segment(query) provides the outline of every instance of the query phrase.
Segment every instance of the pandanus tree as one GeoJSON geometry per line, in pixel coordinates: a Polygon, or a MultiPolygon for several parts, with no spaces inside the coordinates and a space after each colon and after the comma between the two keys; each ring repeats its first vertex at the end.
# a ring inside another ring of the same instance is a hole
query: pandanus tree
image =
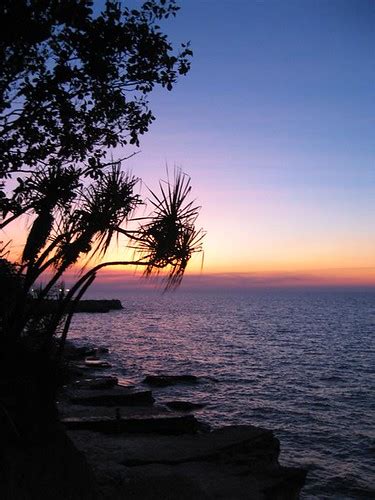
{"type": "Polygon", "coordinates": [[[201,249],[202,231],[194,228],[199,209],[189,198],[191,187],[189,178],[180,171],[175,171],[174,179],[160,183],[160,195],[150,191],[149,200],[142,200],[135,190],[139,179],[122,171],[120,164],[113,164],[89,185],[80,183],[76,172],[71,169],[51,169],[37,172],[25,181],[28,187],[14,193],[16,203],[31,206],[35,215],[26,240],[18,268],[22,278],[22,285],[18,291],[13,314],[8,317],[3,333],[11,342],[18,339],[27,332],[33,334],[33,329],[42,330],[38,345],[48,349],[60,325],[60,351],[64,344],[76,303],[91,284],[100,270],[108,266],[135,265],[143,267],[146,276],[167,268],[164,285],[168,288],[177,286],[181,280],[191,255],[201,249]],[[43,329],[35,322],[36,310],[44,310],[46,299],[67,270],[78,263],[82,266],[81,272],[75,284],[56,303],[52,314],[48,314],[48,322],[43,314],[38,316],[43,322],[43,329]],[[102,260],[115,236],[121,234],[127,238],[126,256],[114,261],[100,261],[88,268],[88,264],[98,258],[102,260]],[[148,203],[153,209],[148,216],[137,217],[137,208],[148,203]],[[44,283],[38,290],[37,297],[30,301],[31,292],[42,279],[44,283]]]}
{"type": "Polygon", "coordinates": [[[77,303],[102,269],[109,266],[137,265],[144,269],[145,277],[166,269],[165,287],[176,287],[181,280],[191,255],[201,249],[202,231],[195,228],[199,207],[190,201],[190,179],[180,171],[176,171],[174,180],[160,183],[160,196],[150,192],[149,200],[143,200],[136,191],[138,179],[122,171],[120,164],[114,164],[103,171],[97,180],[80,183],[74,170],[50,169],[34,173],[27,180],[29,191],[22,190],[23,200],[17,199],[16,203],[29,205],[33,218],[19,263],[10,263],[3,255],[0,259],[0,280],[2,291],[0,302],[1,321],[0,326],[0,377],[3,381],[10,377],[12,390],[17,396],[16,410],[12,409],[10,420],[17,433],[27,436],[37,428],[42,430],[45,422],[56,417],[55,397],[59,379],[61,357],[77,303]],[[64,293],[53,293],[59,281],[72,266],[80,268],[80,273],[75,283],[64,293]],[[127,245],[121,250],[118,260],[105,262],[104,258],[112,240],[118,235],[125,237],[127,245]],[[154,207],[148,215],[138,216],[137,211],[145,203],[154,207]]]}
{"type": "Polygon", "coordinates": [[[107,0],[102,10],[90,0],[3,0],[0,9],[2,26],[0,40],[0,228],[18,223],[20,217],[30,217],[31,223],[19,261],[9,267],[3,255],[0,261],[5,279],[16,274],[18,281],[13,291],[12,306],[2,318],[1,339],[7,346],[38,331],[37,347],[50,353],[51,340],[58,331],[63,346],[76,303],[91,284],[100,270],[107,266],[134,264],[144,269],[145,277],[167,268],[166,287],[179,285],[192,253],[200,250],[203,233],[194,227],[199,209],[190,199],[190,179],[181,172],[176,172],[174,179],[160,183],[160,193],[151,192],[145,201],[137,192],[138,179],[124,170],[122,165],[135,151],[116,161],[111,160],[114,148],[138,147],[140,137],[155,119],[148,105],[148,95],[157,85],[171,90],[179,76],[189,71],[192,52],[187,42],[176,52],[158,24],[179,10],[174,0],[148,0],[139,9],[131,9],[114,0],[107,0]],[[81,274],[68,292],[56,300],[55,308],[46,315],[40,312],[66,271],[73,267],[81,267],[81,274]],[[126,238],[127,253],[114,262],[103,261],[112,240],[120,235],[126,238]],[[139,217],[136,210],[147,203],[150,209],[146,216],[139,217]],[[30,291],[37,288],[39,293],[30,301],[30,291]]]}

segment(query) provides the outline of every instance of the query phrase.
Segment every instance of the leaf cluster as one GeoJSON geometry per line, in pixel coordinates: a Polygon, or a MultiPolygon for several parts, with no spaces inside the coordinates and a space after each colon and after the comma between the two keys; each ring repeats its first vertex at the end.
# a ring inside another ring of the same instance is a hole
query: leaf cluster
{"type": "Polygon", "coordinates": [[[15,284],[14,295],[7,316],[7,326],[2,333],[17,340],[30,331],[37,332],[38,340],[47,345],[62,323],[62,345],[67,334],[76,303],[95,279],[97,272],[106,266],[135,264],[144,268],[146,277],[168,268],[166,287],[177,286],[181,280],[191,255],[200,250],[203,233],[195,228],[199,209],[189,198],[191,192],[190,179],[178,170],[173,180],[160,183],[160,193],[151,192],[149,201],[142,199],[137,191],[139,179],[121,169],[121,161],[108,161],[109,148],[139,144],[139,137],[146,132],[154,118],[147,101],[148,94],[158,85],[171,90],[179,75],[185,75],[189,71],[192,53],[188,42],[176,53],[158,23],[179,11],[174,0],[148,0],[137,10],[124,7],[116,0],[107,0],[102,11],[96,14],[91,0],[4,0],[0,7],[1,32],[0,43],[0,201],[1,229],[24,215],[30,216],[30,226],[18,264],[9,267],[5,258],[6,248],[0,249],[0,289],[10,280],[15,284]],[[67,270],[75,265],[81,266],[81,276],[47,318],[44,313],[45,303],[67,270]],[[99,263],[87,270],[88,263],[104,257],[112,241],[120,235],[126,239],[125,252],[118,261],[99,263]],[[136,217],[136,209],[149,203],[152,209],[147,217],[136,217]],[[16,182],[16,187],[5,195],[5,178],[16,182]],[[30,301],[30,295],[41,280],[45,280],[35,300],[30,301]]]}
{"type": "Polygon", "coordinates": [[[152,192],[151,202],[154,207],[154,213],[151,221],[141,227],[139,237],[139,247],[147,256],[149,263],[145,271],[146,275],[152,274],[156,268],[162,268],[169,267],[167,286],[175,286],[179,284],[189,261],[193,253],[201,251],[201,244],[204,234],[201,230],[196,230],[195,224],[198,216],[200,207],[194,205],[193,201],[188,200],[191,191],[190,178],[176,170],[174,182],[159,183],[160,191],[159,195],[152,192]]]}
{"type": "Polygon", "coordinates": [[[188,44],[183,44],[177,54],[158,24],[163,19],[176,15],[178,8],[174,0],[148,0],[137,10],[131,10],[115,0],[107,0],[102,11],[96,14],[91,0],[2,0],[0,8],[1,29],[0,46],[0,179],[16,171],[33,168],[42,164],[57,167],[85,162],[91,174],[102,167],[107,148],[131,144],[139,146],[139,137],[147,131],[154,118],[148,104],[147,95],[158,85],[171,90],[178,76],[188,73],[192,52],[188,44]]]}
{"type": "Polygon", "coordinates": [[[121,169],[121,164],[117,162],[90,183],[79,183],[79,176],[73,168],[54,168],[35,172],[24,181],[22,189],[16,190],[15,198],[22,210],[34,215],[23,249],[22,255],[17,269],[22,282],[9,323],[12,335],[20,337],[26,330],[39,331],[35,326],[35,315],[39,310],[37,325],[43,324],[47,332],[45,336],[47,340],[54,335],[64,316],[68,315],[68,323],[77,301],[95,278],[98,271],[104,267],[118,265],[135,265],[144,267],[146,277],[167,268],[166,288],[178,286],[182,278],[189,260],[193,253],[201,251],[201,243],[204,233],[196,228],[196,221],[200,208],[189,199],[191,192],[190,178],[177,169],[172,181],[159,182],[160,193],[150,192],[150,198],[143,200],[136,191],[139,179],[121,169]],[[81,276],[46,323],[43,312],[44,304],[66,271],[76,264],[81,267],[81,276]],[[86,272],[86,265],[95,258],[103,259],[113,239],[120,235],[125,238],[125,246],[119,261],[103,262],[95,265],[86,272]],[[40,289],[37,302],[30,308],[28,296],[43,278],[48,280],[40,289]],[[148,203],[152,209],[148,216],[137,217],[136,209],[148,203]],[[134,256],[128,257],[130,251],[134,256]]]}

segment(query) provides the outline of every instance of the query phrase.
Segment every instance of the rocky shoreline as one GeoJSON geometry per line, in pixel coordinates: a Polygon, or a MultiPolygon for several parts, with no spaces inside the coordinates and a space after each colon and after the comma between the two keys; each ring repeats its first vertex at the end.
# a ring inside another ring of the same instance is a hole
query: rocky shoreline
{"type": "MultiPolygon", "coordinates": [[[[199,382],[198,378],[189,374],[148,375],[140,385],[134,386],[120,382],[116,377],[104,375],[102,368],[85,365],[85,360],[92,356],[93,348],[77,347],[70,343],[67,352],[71,380],[61,391],[58,404],[60,419],[76,448],[83,453],[95,476],[98,496],[103,499],[118,499],[122,498],[142,500],[165,499],[183,500],[218,499],[297,499],[305,481],[306,470],[281,466],[278,461],[280,446],[272,431],[250,425],[230,426],[212,430],[194,416],[194,412],[200,405],[190,401],[171,401],[162,405],[155,400],[151,387],[161,388],[173,384],[194,384],[199,382]]],[[[102,350],[105,362],[108,355],[102,350]]]]}

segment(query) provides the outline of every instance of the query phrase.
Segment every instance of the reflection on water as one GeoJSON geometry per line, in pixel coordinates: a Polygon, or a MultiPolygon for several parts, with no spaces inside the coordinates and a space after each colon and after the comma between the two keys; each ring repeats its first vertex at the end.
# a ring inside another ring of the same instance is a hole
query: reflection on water
{"type": "Polygon", "coordinates": [[[281,463],[305,466],[309,469],[308,483],[302,498],[375,498],[371,493],[372,465],[375,454],[374,341],[375,313],[375,292],[334,292],[325,290],[296,292],[286,291],[255,291],[245,294],[220,295],[182,292],[172,295],[125,296],[122,300],[125,310],[102,314],[81,314],[75,316],[71,337],[112,347],[113,372],[139,382],[146,373],[189,373],[205,376],[199,385],[167,388],[154,391],[159,400],[181,398],[209,404],[196,414],[214,425],[238,423],[249,423],[274,429],[282,444],[281,463]]]}

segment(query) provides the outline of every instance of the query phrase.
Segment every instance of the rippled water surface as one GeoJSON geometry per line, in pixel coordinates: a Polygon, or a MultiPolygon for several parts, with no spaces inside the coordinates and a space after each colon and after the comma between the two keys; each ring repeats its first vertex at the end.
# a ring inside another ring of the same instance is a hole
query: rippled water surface
{"type": "Polygon", "coordinates": [[[226,424],[249,423],[273,429],[281,442],[281,462],[286,465],[299,465],[307,468],[310,473],[302,497],[343,499],[374,498],[375,421],[374,370],[375,292],[367,291],[254,291],[244,294],[222,294],[181,292],[171,295],[128,295],[122,298],[124,309],[106,314],[77,314],[72,325],[72,337],[110,347],[114,374],[140,382],[146,373],[191,373],[205,377],[199,385],[159,389],[153,392],[159,401],[181,398],[209,404],[196,415],[216,426],[226,424]]]}

